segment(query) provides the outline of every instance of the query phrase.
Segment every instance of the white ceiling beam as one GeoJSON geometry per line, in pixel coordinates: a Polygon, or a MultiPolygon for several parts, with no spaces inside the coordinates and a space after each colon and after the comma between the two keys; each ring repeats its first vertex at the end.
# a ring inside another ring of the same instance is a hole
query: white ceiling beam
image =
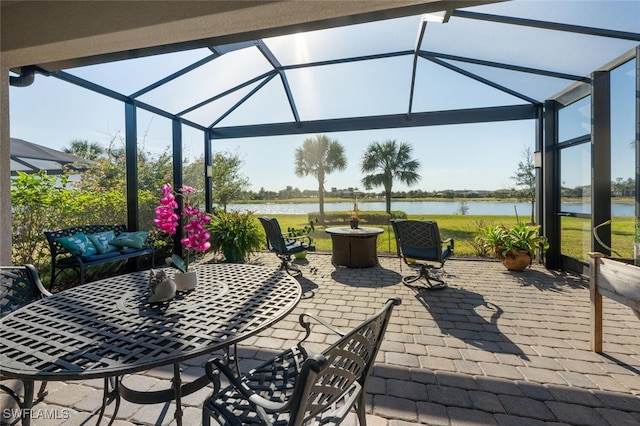
{"type": "MultiPolygon", "coordinates": [[[[135,57],[168,51],[239,42],[268,36],[432,12],[451,7],[451,2],[440,0],[324,0],[302,1],[289,0],[267,1],[109,1],[96,0],[92,1],[4,1],[0,3],[1,9],[0,41],[2,67],[14,69],[25,65],[38,65],[50,71],[76,66],[135,57]]],[[[494,2],[461,0],[454,2],[456,8],[494,2]]]]}

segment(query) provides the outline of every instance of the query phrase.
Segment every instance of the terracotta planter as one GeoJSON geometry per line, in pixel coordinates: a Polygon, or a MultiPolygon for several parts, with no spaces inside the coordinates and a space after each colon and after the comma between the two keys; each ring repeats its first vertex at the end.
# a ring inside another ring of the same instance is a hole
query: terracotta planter
{"type": "Polygon", "coordinates": [[[515,271],[521,271],[530,265],[532,260],[530,256],[527,251],[520,251],[518,257],[506,257],[502,259],[502,263],[508,270],[515,271]]]}

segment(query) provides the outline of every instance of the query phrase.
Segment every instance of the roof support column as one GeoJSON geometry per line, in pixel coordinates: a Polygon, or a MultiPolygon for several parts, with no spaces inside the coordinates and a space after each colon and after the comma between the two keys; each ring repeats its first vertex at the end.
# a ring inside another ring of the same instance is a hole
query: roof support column
{"type": "Polygon", "coordinates": [[[127,222],[128,230],[139,230],[138,195],[138,174],[137,151],[137,115],[135,105],[131,102],[125,102],[125,153],[126,175],[127,222]]]}
{"type": "Polygon", "coordinates": [[[205,189],[205,210],[208,214],[212,212],[212,195],[213,197],[212,188],[212,146],[209,129],[204,132],[204,163],[205,171],[204,169],[205,183],[204,187],[205,189]]]}
{"type": "Polygon", "coordinates": [[[636,156],[635,167],[635,214],[636,218],[635,237],[635,246],[639,252],[634,253],[634,257],[636,260],[636,265],[638,265],[637,259],[640,257],[640,247],[637,246],[640,242],[640,47],[636,47],[636,52],[636,120],[635,127],[636,131],[635,142],[635,150],[636,156]]]}
{"type": "Polygon", "coordinates": [[[0,71],[0,180],[0,264],[5,265],[12,265],[12,222],[11,197],[10,142],[9,119],[9,70],[3,67],[0,71]]]}
{"type": "MultiPolygon", "coordinates": [[[[592,148],[592,182],[591,225],[592,229],[596,226],[611,219],[611,158],[610,87],[610,73],[606,71],[597,71],[592,74],[591,122],[592,148]]],[[[603,227],[598,234],[604,245],[611,247],[611,227],[603,227]]],[[[592,235],[591,247],[595,251],[610,255],[610,250],[598,242],[592,235]]]]}
{"type": "Polygon", "coordinates": [[[534,157],[535,183],[535,204],[536,202],[535,219],[536,223],[540,224],[542,233],[545,231],[543,224],[544,210],[544,187],[543,183],[544,161],[544,109],[541,104],[537,106],[537,118],[535,121],[535,140],[534,157]]]}
{"type": "MultiPolygon", "coordinates": [[[[172,119],[172,140],[173,172],[173,188],[175,190],[183,186],[183,155],[182,132],[182,123],[177,119],[172,119]]],[[[183,247],[180,241],[183,236],[182,220],[180,223],[174,236],[174,253],[184,258],[183,247]]],[[[177,213],[181,218],[184,203],[182,197],[177,197],[178,205],[177,213]]]]}
{"type": "Polygon", "coordinates": [[[546,253],[545,260],[545,264],[548,269],[558,269],[561,267],[560,226],[560,189],[561,185],[560,181],[559,152],[557,148],[558,132],[558,102],[554,100],[546,100],[544,110],[544,135],[542,179],[542,191],[543,203],[545,208],[541,217],[544,230],[544,235],[548,238],[550,246],[546,253]]]}

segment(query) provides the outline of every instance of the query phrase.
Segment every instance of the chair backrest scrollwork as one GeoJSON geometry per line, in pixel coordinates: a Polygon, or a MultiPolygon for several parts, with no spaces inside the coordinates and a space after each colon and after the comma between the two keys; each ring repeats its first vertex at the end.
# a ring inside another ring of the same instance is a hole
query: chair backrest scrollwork
{"type": "Polygon", "coordinates": [[[398,256],[442,262],[442,243],[437,222],[426,220],[394,220],[392,223],[397,243],[398,256]]]}
{"type": "Polygon", "coordinates": [[[286,250],[286,244],[282,234],[281,228],[277,219],[264,216],[259,218],[260,221],[264,229],[266,234],[267,244],[268,249],[274,251],[278,253],[284,253],[286,250]]]}
{"type": "Polygon", "coordinates": [[[51,295],[44,287],[39,278],[37,271],[33,265],[27,264],[23,266],[0,266],[0,318],[34,301],[42,298],[51,295]]]}
{"type": "Polygon", "coordinates": [[[351,398],[362,398],[366,389],[366,384],[384,336],[394,306],[399,305],[402,301],[397,296],[388,300],[381,310],[341,338],[322,352],[321,356],[311,357],[306,362],[312,363],[313,367],[302,373],[292,397],[293,401],[300,400],[296,410],[292,411],[289,425],[302,424],[324,412],[334,404],[341,400],[351,398]]]}

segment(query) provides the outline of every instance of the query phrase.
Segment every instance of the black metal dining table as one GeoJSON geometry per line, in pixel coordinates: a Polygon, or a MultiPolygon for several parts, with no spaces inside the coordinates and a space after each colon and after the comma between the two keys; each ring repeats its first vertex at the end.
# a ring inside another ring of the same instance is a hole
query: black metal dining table
{"type": "MultiPolygon", "coordinates": [[[[30,304],[4,317],[0,322],[0,375],[4,378],[23,379],[31,390],[25,393],[23,424],[30,424],[29,412],[33,402],[33,382],[105,378],[105,398],[109,381],[115,385],[118,401],[121,394],[127,400],[142,403],[176,400],[175,418],[178,425],[182,422],[181,397],[205,386],[207,382],[204,374],[193,382],[182,384],[180,376],[180,362],[219,350],[227,350],[242,340],[269,327],[289,314],[299,302],[302,292],[300,284],[285,272],[255,265],[237,264],[204,264],[195,267],[198,277],[197,289],[184,293],[178,292],[175,298],[166,302],[149,304],[149,271],[136,272],[104,279],[66,290],[30,304]],[[171,389],[147,393],[126,389],[119,379],[125,375],[172,364],[174,375],[171,389]]],[[[100,421],[106,403],[105,399],[100,414],[100,421]]],[[[174,269],[167,269],[169,277],[174,273],[174,269]]]]}

